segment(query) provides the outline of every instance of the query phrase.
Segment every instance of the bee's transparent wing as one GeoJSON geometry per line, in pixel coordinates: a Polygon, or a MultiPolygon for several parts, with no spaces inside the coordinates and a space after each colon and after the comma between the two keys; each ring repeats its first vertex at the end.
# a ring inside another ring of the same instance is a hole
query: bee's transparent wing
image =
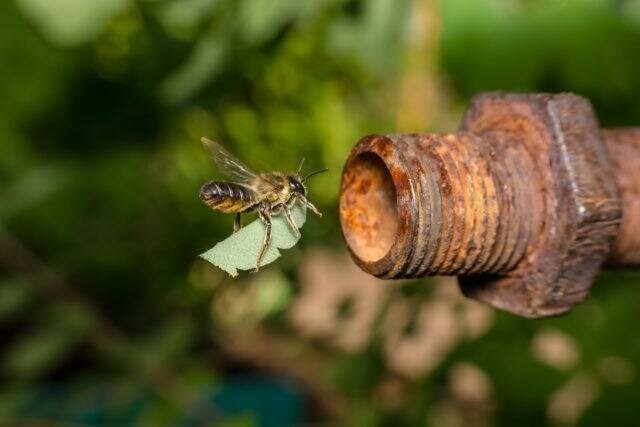
{"type": "Polygon", "coordinates": [[[248,182],[257,178],[257,174],[254,172],[242,162],[230,153],[221,145],[205,137],[201,139],[203,145],[208,152],[221,173],[229,177],[242,182],[248,182]]]}

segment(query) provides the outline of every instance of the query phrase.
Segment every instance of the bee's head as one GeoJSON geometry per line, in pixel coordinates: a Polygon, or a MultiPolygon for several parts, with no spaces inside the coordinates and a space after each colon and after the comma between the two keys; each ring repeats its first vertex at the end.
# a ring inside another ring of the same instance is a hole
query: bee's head
{"type": "Polygon", "coordinates": [[[302,182],[302,181],[299,176],[290,176],[289,179],[289,183],[290,191],[293,193],[300,194],[303,196],[307,195],[306,194],[306,189],[302,182]]]}
{"type": "Polygon", "coordinates": [[[322,169],[311,173],[303,177],[302,178],[301,173],[302,167],[304,163],[304,159],[302,159],[299,164],[298,169],[296,174],[289,177],[289,183],[290,189],[293,193],[303,195],[301,196],[306,196],[306,192],[305,181],[310,177],[317,174],[327,171],[329,169],[322,169]]]}

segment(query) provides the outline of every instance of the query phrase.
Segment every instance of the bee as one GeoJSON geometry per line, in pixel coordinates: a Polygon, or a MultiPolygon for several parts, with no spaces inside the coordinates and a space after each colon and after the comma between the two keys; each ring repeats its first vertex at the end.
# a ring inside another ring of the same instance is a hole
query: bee
{"type": "Polygon", "coordinates": [[[233,228],[234,233],[241,229],[242,225],[241,215],[246,213],[257,212],[258,216],[265,226],[265,232],[262,245],[258,253],[254,272],[258,272],[261,260],[270,242],[271,234],[271,217],[280,213],[284,214],[289,225],[294,233],[299,237],[300,232],[291,215],[291,210],[296,203],[304,205],[321,218],[321,213],[312,203],[307,200],[305,183],[307,179],[314,175],[327,171],[326,168],[310,173],[302,178],[301,174],[304,158],[300,162],[296,173],[267,172],[257,173],[253,171],[219,144],[204,137],[200,140],[222,174],[233,180],[231,181],[211,181],[204,184],[201,188],[199,194],[200,199],[209,207],[224,213],[236,213],[233,228]]]}

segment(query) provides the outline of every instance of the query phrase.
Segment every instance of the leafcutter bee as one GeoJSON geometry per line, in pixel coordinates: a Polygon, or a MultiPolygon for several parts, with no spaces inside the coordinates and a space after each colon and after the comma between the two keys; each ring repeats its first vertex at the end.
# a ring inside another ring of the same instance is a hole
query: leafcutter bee
{"type": "Polygon", "coordinates": [[[243,213],[256,212],[265,226],[265,232],[263,242],[257,256],[255,272],[259,270],[260,262],[270,242],[271,232],[271,215],[283,213],[289,225],[295,234],[299,237],[300,233],[291,215],[291,209],[297,203],[303,204],[321,218],[322,215],[314,205],[307,200],[305,182],[311,176],[327,171],[327,169],[322,169],[301,177],[301,170],[305,159],[300,162],[297,172],[293,173],[269,172],[256,173],[239,160],[218,143],[203,137],[201,141],[222,174],[228,177],[233,181],[213,181],[205,183],[201,188],[199,194],[200,199],[210,208],[226,213],[236,213],[233,228],[235,234],[242,226],[241,217],[243,213]]]}

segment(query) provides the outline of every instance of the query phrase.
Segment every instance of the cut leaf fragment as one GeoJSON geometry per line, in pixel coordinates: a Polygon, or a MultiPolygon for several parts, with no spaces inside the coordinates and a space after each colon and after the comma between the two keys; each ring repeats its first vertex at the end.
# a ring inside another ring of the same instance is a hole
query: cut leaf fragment
{"type": "MultiPolygon", "coordinates": [[[[226,239],[220,242],[208,251],[199,256],[226,272],[233,277],[238,276],[238,270],[251,270],[255,268],[257,256],[263,241],[265,230],[264,223],[257,219],[226,239]]],[[[272,217],[272,230],[270,242],[260,263],[261,267],[270,264],[281,256],[279,249],[288,249],[294,246],[299,240],[287,222],[284,215],[279,214],[272,217]]],[[[291,211],[293,219],[298,228],[302,227],[306,219],[306,208],[296,204],[291,211]]]]}

